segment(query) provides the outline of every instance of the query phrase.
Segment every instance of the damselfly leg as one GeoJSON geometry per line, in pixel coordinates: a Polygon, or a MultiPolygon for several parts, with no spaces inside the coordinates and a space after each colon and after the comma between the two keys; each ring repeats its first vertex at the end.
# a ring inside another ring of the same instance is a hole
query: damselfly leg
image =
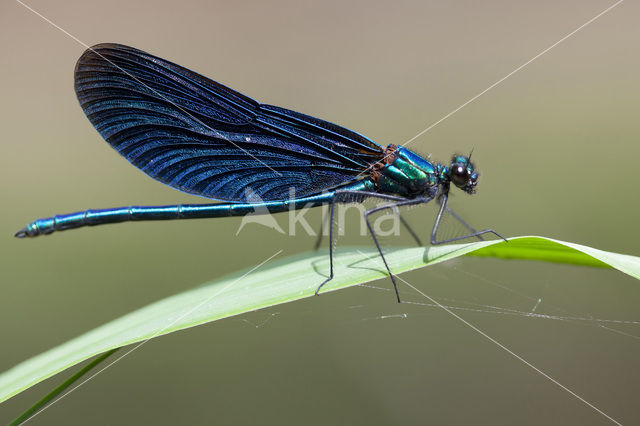
{"type": "Polygon", "coordinates": [[[333,266],[333,247],[334,237],[333,233],[335,214],[335,205],[340,202],[349,202],[358,201],[362,202],[366,198],[375,198],[397,202],[408,201],[403,198],[374,192],[362,191],[352,191],[346,190],[344,191],[336,191],[331,202],[329,226],[329,245],[330,271],[329,276],[326,280],[322,282],[316,290],[315,294],[318,295],[322,287],[327,283],[332,280],[334,275],[333,266]]]}
{"type": "Polygon", "coordinates": [[[398,303],[402,302],[401,301],[396,281],[385,258],[380,244],[379,243],[373,228],[369,220],[369,216],[374,213],[389,209],[394,210],[400,207],[419,204],[425,204],[433,200],[433,197],[426,197],[409,200],[406,200],[373,208],[365,212],[365,220],[369,231],[378,250],[380,256],[383,262],[394,287],[398,303]]]}
{"type": "MultiPolygon", "coordinates": [[[[397,285],[395,278],[387,262],[377,237],[369,219],[369,215],[386,210],[395,210],[403,224],[409,231],[416,242],[421,245],[419,237],[397,211],[399,207],[421,204],[425,204],[433,200],[433,197],[424,197],[408,200],[404,198],[371,192],[355,191],[338,191],[331,203],[329,219],[329,239],[330,273],[328,278],[320,284],[316,291],[316,296],[323,286],[333,279],[333,231],[335,215],[335,203],[355,201],[349,197],[355,198],[361,202],[366,198],[376,198],[391,201],[391,203],[369,209],[364,214],[366,224],[394,287],[398,302],[401,302],[397,285]]],[[[506,241],[506,239],[492,229],[477,231],[473,228],[451,209],[447,206],[448,196],[445,192],[439,199],[440,207],[431,232],[431,245],[437,245],[474,237],[483,240],[482,235],[490,233],[506,241]],[[441,223],[442,216],[445,211],[449,213],[458,221],[469,230],[470,234],[438,241],[436,237],[438,229],[441,223]]],[[[317,242],[318,247],[321,240],[322,232],[317,242]]]]}
{"type": "Polygon", "coordinates": [[[438,245],[475,237],[483,240],[482,235],[490,233],[505,241],[509,241],[492,229],[487,229],[479,231],[476,231],[456,214],[452,210],[447,207],[448,198],[448,194],[444,193],[441,196],[440,208],[436,217],[432,231],[430,241],[432,245],[438,245]],[[471,233],[466,235],[451,238],[438,241],[436,236],[438,228],[440,225],[443,213],[446,209],[455,218],[471,231],[471,233]]]}
{"type": "MultiPolygon", "coordinates": [[[[421,247],[423,245],[418,235],[417,234],[403,216],[399,212],[397,213],[401,224],[405,227],[417,245],[417,246],[421,247]]],[[[324,235],[324,230],[327,223],[324,215],[317,236],[316,241],[314,245],[314,251],[316,251],[320,248],[324,235]]],[[[329,215],[325,217],[329,220],[329,215]]],[[[465,222],[462,223],[468,226],[465,222]]]]}

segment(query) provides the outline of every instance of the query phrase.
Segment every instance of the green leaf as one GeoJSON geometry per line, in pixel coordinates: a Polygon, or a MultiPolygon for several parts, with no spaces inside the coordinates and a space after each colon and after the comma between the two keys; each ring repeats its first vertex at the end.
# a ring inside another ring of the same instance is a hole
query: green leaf
{"type": "MultiPolygon", "coordinates": [[[[23,362],[0,375],[0,402],[66,369],[92,357],[113,349],[212,321],[312,296],[328,272],[328,257],[326,253],[314,252],[280,261],[275,265],[266,266],[249,273],[241,273],[182,292],[149,305],[86,333],[59,346],[23,362]]],[[[464,255],[545,261],[617,269],[640,280],[640,258],[598,250],[590,247],[539,237],[518,237],[506,242],[499,240],[441,246],[397,249],[385,255],[393,271],[399,273],[438,263],[464,255]]],[[[343,250],[335,256],[335,278],[323,288],[323,292],[333,291],[384,277],[383,267],[375,249],[343,250]]]]}

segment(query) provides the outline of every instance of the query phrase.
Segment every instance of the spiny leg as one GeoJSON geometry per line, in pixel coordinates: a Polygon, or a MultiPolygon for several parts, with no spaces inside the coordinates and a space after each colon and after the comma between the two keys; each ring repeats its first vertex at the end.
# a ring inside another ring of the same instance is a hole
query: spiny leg
{"type": "MultiPolygon", "coordinates": [[[[318,232],[316,241],[314,245],[314,251],[318,250],[322,242],[324,236],[324,232],[325,226],[327,221],[324,219],[329,219],[329,216],[323,215],[322,214],[321,224],[318,232]]],[[[328,224],[331,225],[331,222],[328,224]]],[[[333,200],[332,203],[333,205],[333,200]]],[[[324,214],[324,209],[323,212],[324,214]]]]}
{"type": "MultiPolygon", "coordinates": [[[[414,240],[419,247],[423,245],[418,235],[417,234],[403,216],[398,212],[398,216],[402,224],[407,230],[414,240]]],[[[325,223],[326,223],[324,215],[318,232],[316,241],[314,245],[314,251],[318,250],[322,242],[324,235],[325,223]]],[[[466,226],[471,229],[463,220],[458,218],[466,226]]],[[[453,212],[451,213],[457,217],[457,215],[453,212]]],[[[328,214],[325,218],[329,219],[328,214]]],[[[473,229],[472,232],[476,232],[473,229]]]]}
{"type": "Polygon", "coordinates": [[[318,295],[321,288],[328,282],[333,278],[333,227],[334,215],[336,200],[338,194],[336,193],[333,198],[331,203],[330,212],[329,247],[330,268],[330,272],[329,277],[320,284],[315,292],[316,297],[318,295]]]}
{"type": "Polygon", "coordinates": [[[398,287],[394,277],[387,262],[372,226],[369,220],[369,215],[373,214],[373,213],[387,209],[392,209],[403,206],[427,203],[433,199],[433,197],[427,197],[410,200],[406,200],[395,203],[373,208],[365,212],[365,221],[381,258],[382,259],[386,269],[394,287],[398,303],[401,303],[398,287]]]}
{"type": "MultiPolygon", "coordinates": [[[[477,231],[464,220],[452,209],[448,206],[445,206],[445,210],[455,219],[460,223],[472,233],[476,233],[477,231]]],[[[480,240],[484,240],[484,238],[480,235],[475,236],[480,240]]],[[[439,202],[440,206],[442,204],[442,200],[440,199],[439,198],[439,202]]]]}
{"type": "Polygon", "coordinates": [[[332,280],[334,275],[333,270],[333,232],[335,212],[335,204],[339,202],[338,198],[345,198],[351,195],[364,198],[369,197],[399,202],[405,200],[404,198],[381,194],[375,192],[361,191],[354,191],[347,190],[343,191],[336,191],[331,202],[329,226],[329,246],[330,268],[330,273],[328,278],[319,285],[314,294],[318,295],[321,288],[327,283],[332,280]]]}
{"type": "MultiPolygon", "coordinates": [[[[482,235],[490,233],[505,241],[509,241],[492,229],[487,229],[479,231],[476,231],[465,223],[463,220],[458,217],[456,218],[459,220],[469,228],[472,232],[470,234],[443,240],[437,242],[436,238],[437,230],[440,224],[441,218],[444,211],[447,207],[448,196],[445,192],[442,196],[441,206],[436,217],[432,231],[431,236],[431,244],[436,245],[443,244],[468,238],[476,237],[480,237],[482,235]]],[[[454,214],[454,217],[458,216],[454,214]]],[[[450,209],[448,211],[452,212],[450,209]]]]}

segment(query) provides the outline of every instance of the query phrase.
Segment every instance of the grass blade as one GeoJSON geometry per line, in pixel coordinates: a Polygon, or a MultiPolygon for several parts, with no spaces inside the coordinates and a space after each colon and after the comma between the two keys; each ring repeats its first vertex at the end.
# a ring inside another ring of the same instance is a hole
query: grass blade
{"type": "Polygon", "coordinates": [[[51,401],[67,389],[74,383],[99,364],[119,349],[116,348],[101,354],[77,372],[54,389],[44,397],[29,408],[9,424],[9,426],[17,426],[28,420],[33,416],[37,414],[39,410],[43,408],[51,401]]]}
{"type": "MultiPolygon", "coordinates": [[[[328,257],[326,253],[312,252],[285,260],[245,276],[241,273],[199,286],[164,299],[130,313],[21,363],[0,375],[0,402],[78,363],[107,351],[205,323],[255,310],[312,296],[328,270],[328,257]]],[[[385,256],[395,274],[434,264],[465,255],[554,262],[586,266],[617,269],[640,280],[640,258],[627,255],[608,252],[581,245],[540,237],[516,237],[507,242],[498,240],[441,246],[397,249],[385,256]]],[[[324,293],[375,280],[386,276],[376,251],[369,248],[360,250],[343,250],[335,256],[335,278],[323,288],[324,293]]]]}

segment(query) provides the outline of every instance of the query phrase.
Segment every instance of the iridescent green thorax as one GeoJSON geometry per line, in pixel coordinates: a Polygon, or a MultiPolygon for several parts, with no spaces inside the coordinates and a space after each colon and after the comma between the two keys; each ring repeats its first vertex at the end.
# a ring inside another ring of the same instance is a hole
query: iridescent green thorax
{"type": "Polygon", "coordinates": [[[394,145],[389,145],[382,160],[373,166],[370,176],[378,192],[387,193],[410,197],[425,195],[433,195],[437,193],[444,167],[438,164],[434,164],[408,149],[394,145]]]}

